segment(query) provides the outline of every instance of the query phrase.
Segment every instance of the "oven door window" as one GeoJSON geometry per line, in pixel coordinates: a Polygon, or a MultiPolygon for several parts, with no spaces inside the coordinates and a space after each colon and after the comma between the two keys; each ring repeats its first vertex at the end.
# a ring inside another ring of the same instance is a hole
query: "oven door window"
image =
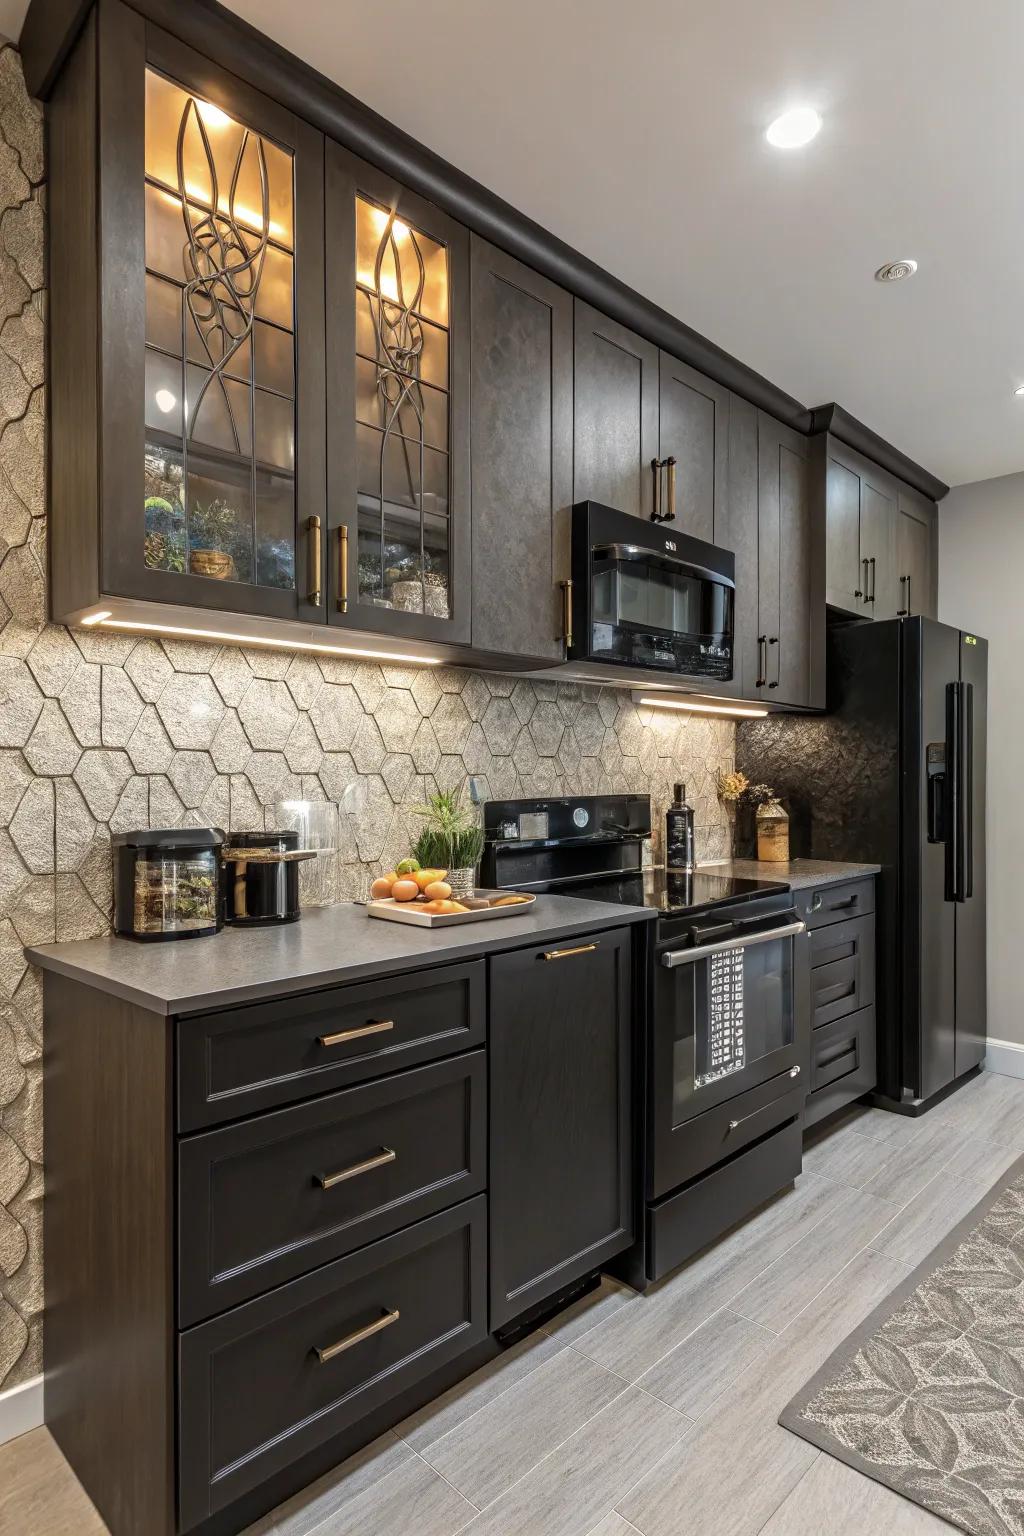
{"type": "Polygon", "coordinates": [[[675,971],[673,1066],[673,1124],[678,1124],[772,1074],[772,1058],[794,1044],[795,1016],[793,992],[793,939],[789,937],[726,951],[675,971]]]}
{"type": "Polygon", "coordinates": [[[644,561],[594,558],[592,600],[594,621],[614,626],[630,626],[642,631],[653,630],[671,634],[698,635],[720,635],[732,632],[732,588],[703,575],[689,572],[682,566],[672,567],[644,561]]]}

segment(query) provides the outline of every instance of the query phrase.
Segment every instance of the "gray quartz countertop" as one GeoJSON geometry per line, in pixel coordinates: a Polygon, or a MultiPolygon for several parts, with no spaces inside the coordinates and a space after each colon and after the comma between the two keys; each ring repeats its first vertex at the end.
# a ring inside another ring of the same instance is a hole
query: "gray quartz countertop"
{"type": "Polygon", "coordinates": [[[746,859],[736,859],[705,867],[708,871],[748,878],[784,881],[793,891],[837,883],[858,877],[879,874],[879,864],[801,859],[777,863],[746,859]]]}
{"type": "Polygon", "coordinates": [[[306,911],[298,923],[250,929],[226,928],[214,937],[154,944],[114,937],[30,947],[26,956],[39,967],[87,984],[159,1014],[187,1013],[420,968],[424,965],[459,960],[532,943],[565,939],[596,929],[643,921],[655,915],[645,909],[542,894],[526,914],[434,930],[370,918],[362,906],[350,903],[306,911]]]}

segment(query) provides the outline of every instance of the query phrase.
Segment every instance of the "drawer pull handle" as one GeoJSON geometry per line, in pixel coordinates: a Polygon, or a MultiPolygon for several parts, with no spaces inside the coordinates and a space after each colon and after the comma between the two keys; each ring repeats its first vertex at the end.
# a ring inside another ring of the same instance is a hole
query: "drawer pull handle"
{"type": "Polygon", "coordinates": [[[835,911],[850,909],[858,905],[859,897],[855,894],[850,897],[831,904],[830,910],[835,911]]]}
{"type": "Polygon", "coordinates": [[[398,1308],[383,1312],[381,1317],[346,1336],[332,1345],[323,1348],[315,1347],[315,1353],[320,1364],[326,1363],[340,1354],[371,1337],[399,1320],[400,1314],[398,1308]]]}
{"type": "Polygon", "coordinates": [[[594,942],[578,946],[551,950],[543,952],[541,957],[546,961],[551,961],[591,952],[599,947],[598,943],[594,942]]]}
{"type": "Polygon", "coordinates": [[[394,1020],[371,1020],[364,1025],[351,1029],[318,1037],[318,1042],[321,1047],[330,1047],[356,1039],[392,1030],[394,1026],[394,1020]]]}
{"type": "Polygon", "coordinates": [[[315,1181],[322,1189],[327,1190],[338,1184],[393,1162],[397,1159],[397,1153],[392,1149],[382,1146],[378,1153],[360,1162],[332,1174],[326,1175],[321,1174],[315,1175],[315,1181]]]}

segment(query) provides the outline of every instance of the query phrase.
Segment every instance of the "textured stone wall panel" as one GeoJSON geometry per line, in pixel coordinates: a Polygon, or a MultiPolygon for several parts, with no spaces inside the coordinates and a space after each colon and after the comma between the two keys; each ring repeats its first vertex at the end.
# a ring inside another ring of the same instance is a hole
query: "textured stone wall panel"
{"type": "Polygon", "coordinates": [[[63,630],[45,622],[45,356],[42,132],[39,111],[26,97],[17,53],[0,47],[0,1388],[27,1379],[40,1370],[42,1315],[41,979],[24,961],[23,945],[109,933],[112,898],[110,831],[142,826],[218,824],[239,831],[263,826],[275,799],[296,797],[337,801],[343,808],[342,853],[348,894],[362,894],[374,875],[408,853],[420,827],[412,809],[436,789],[461,789],[473,773],[491,797],[630,791],[651,792],[660,821],[674,779],[686,779],[696,811],[698,852],[704,858],[728,853],[728,824],[716,797],[716,772],[733,766],[734,732],[731,723],[684,719],[634,706],[626,693],[591,686],[469,673],[452,667],[420,668],[63,630]]]}

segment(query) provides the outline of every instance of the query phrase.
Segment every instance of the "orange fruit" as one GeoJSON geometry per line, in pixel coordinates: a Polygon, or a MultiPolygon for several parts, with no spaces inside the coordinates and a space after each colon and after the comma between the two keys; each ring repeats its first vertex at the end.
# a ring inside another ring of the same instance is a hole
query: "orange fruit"
{"type": "Polygon", "coordinates": [[[424,893],[429,900],[446,899],[450,898],[452,893],[450,885],[445,880],[435,880],[425,888],[424,893]]]}
{"type": "Polygon", "coordinates": [[[396,901],[403,902],[415,900],[419,894],[419,888],[414,879],[408,878],[398,878],[391,888],[391,895],[396,901]]]}

